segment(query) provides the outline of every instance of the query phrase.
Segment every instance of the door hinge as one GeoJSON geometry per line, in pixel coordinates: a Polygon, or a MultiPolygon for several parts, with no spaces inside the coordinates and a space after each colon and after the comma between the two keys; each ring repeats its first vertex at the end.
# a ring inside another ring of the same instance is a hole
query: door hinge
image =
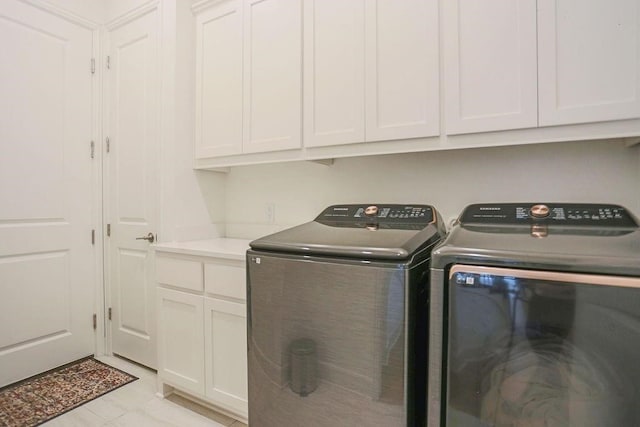
{"type": "Polygon", "coordinates": [[[91,73],[94,74],[95,74],[95,58],[91,58],[91,73]]]}
{"type": "Polygon", "coordinates": [[[112,309],[110,306],[108,309],[108,320],[112,320],[112,309]]]}
{"type": "Polygon", "coordinates": [[[111,224],[107,224],[106,231],[107,237],[110,237],[111,233],[111,224]]]}
{"type": "Polygon", "coordinates": [[[95,142],[93,141],[91,141],[90,146],[90,155],[92,159],[94,158],[95,154],[95,142]]]}
{"type": "Polygon", "coordinates": [[[110,141],[109,137],[106,137],[106,152],[109,153],[110,151],[110,141]]]}
{"type": "Polygon", "coordinates": [[[97,314],[94,313],[93,316],[93,329],[96,330],[97,328],[97,314]]]}
{"type": "Polygon", "coordinates": [[[94,245],[95,245],[95,229],[92,229],[91,232],[91,244],[94,245]]]}
{"type": "Polygon", "coordinates": [[[110,56],[107,56],[106,59],[106,65],[107,69],[110,69],[110,56]]]}

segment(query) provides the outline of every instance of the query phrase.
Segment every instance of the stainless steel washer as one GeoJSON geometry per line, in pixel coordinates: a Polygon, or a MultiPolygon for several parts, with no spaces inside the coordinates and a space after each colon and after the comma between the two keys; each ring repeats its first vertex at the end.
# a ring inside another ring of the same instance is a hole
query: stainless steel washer
{"type": "Polygon", "coordinates": [[[430,205],[333,205],[326,209],[313,221],[254,241],[247,255],[249,406],[249,423],[253,426],[388,426],[425,425],[428,279],[430,250],[445,235],[442,219],[430,205]]]}
{"type": "Polygon", "coordinates": [[[640,366],[640,233],[636,219],[624,207],[602,204],[538,203],[482,204],[468,206],[460,216],[459,223],[433,252],[431,283],[432,294],[430,327],[429,426],[635,426],[640,425],[640,366]]]}

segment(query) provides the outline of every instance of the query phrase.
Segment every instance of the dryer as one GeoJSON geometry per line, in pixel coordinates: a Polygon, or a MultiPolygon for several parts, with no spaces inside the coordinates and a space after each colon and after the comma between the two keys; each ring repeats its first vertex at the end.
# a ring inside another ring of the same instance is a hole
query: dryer
{"type": "Polygon", "coordinates": [[[247,255],[249,422],[252,427],[269,426],[423,426],[425,421],[428,291],[430,251],[445,234],[442,220],[433,207],[425,205],[352,204],[330,206],[311,222],[253,241],[247,255]]]}
{"type": "Polygon", "coordinates": [[[640,426],[640,317],[640,233],[637,221],[627,209],[617,205],[556,203],[511,203],[507,204],[475,204],[467,207],[447,237],[433,252],[431,271],[431,306],[429,368],[429,426],[505,426],[510,425],[581,426],[640,426]]]}

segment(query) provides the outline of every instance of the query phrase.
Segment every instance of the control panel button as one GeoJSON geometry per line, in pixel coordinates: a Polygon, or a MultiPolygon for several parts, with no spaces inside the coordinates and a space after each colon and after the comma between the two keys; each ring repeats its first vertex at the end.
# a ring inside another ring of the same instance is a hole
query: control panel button
{"type": "Polygon", "coordinates": [[[375,216],[378,212],[378,207],[374,205],[366,207],[364,213],[368,216],[375,216]]]}
{"type": "Polygon", "coordinates": [[[535,218],[545,218],[550,215],[550,210],[548,206],[543,204],[538,204],[540,205],[535,205],[531,207],[530,211],[530,215],[535,218]]]}

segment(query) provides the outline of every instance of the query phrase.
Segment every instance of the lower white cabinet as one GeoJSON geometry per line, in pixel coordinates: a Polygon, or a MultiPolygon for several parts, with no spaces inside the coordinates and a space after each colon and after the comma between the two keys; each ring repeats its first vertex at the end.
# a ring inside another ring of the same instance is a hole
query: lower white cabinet
{"type": "Polygon", "coordinates": [[[160,287],[157,291],[158,305],[158,331],[162,331],[158,335],[159,376],[174,386],[186,391],[204,395],[204,352],[203,297],[180,291],[160,287]]]}
{"type": "Polygon", "coordinates": [[[207,397],[241,414],[246,414],[247,408],[247,345],[246,304],[214,298],[205,298],[204,302],[205,364],[205,393],[207,397]]]}
{"type": "Polygon", "coordinates": [[[247,399],[247,363],[245,277],[244,261],[190,256],[176,254],[158,253],[156,260],[158,339],[158,376],[161,393],[165,392],[167,386],[194,396],[198,399],[242,420],[246,420],[248,412],[247,399]]]}

